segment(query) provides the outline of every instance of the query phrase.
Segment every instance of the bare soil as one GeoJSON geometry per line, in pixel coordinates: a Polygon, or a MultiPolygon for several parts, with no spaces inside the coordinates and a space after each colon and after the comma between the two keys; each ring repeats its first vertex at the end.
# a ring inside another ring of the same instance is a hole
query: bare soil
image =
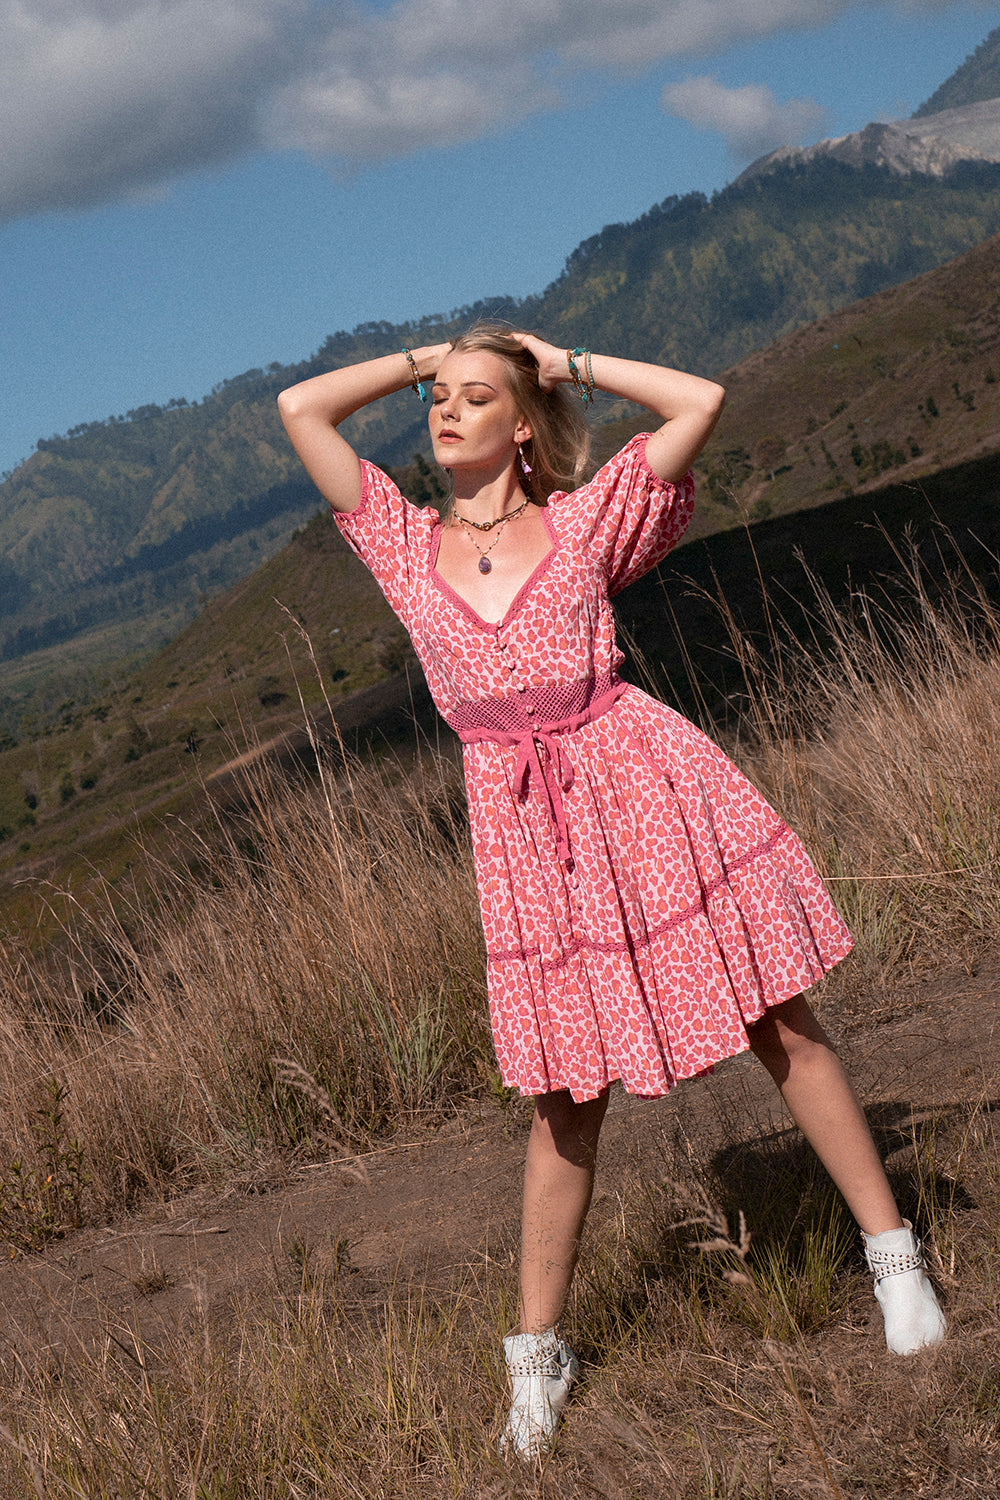
{"type": "MultiPolygon", "coordinates": [[[[0,1266],[0,1335],[21,1360],[52,1359],[105,1337],[109,1321],[151,1345],[206,1309],[219,1327],[235,1309],[286,1292],[303,1273],[337,1272],[342,1293],[361,1310],[420,1285],[445,1289],[479,1266],[485,1297],[493,1277],[512,1285],[516,1274],[520,1177],[530,1113],[529,1103],[517,1102],[472,1105],[442,1122],[413,1126],[367,1153],[272,1169],[218,1186],[205,1186],[115,1222],[84,1229],[32,1257],[0,1266]]],[[[898,993],[882,1024],[856,1025],[840,1038],[840,1048],[887,1160],[908,1140],[913,1121],[1000,1101],[1000,952],[974,968],[940,973],[898,993]]],[[[662,1176],[665,1143],[681,1129],[703,1159],[711,1159],[738,1204],[741,1174],[753,1170],[753,1154],[783,1136],[794,1146],[794,1133],[767,1076],[749,1053],[720,1065],[713,1076],[687,1081],[662,1101],[639,1101],[616,1089],[607,1115],[589,1240],[617,1208],[623,1183],[662,1176]]],[[[870,1303],[872,1338],[879,1336],[876,1306],[870,1303]]]]}

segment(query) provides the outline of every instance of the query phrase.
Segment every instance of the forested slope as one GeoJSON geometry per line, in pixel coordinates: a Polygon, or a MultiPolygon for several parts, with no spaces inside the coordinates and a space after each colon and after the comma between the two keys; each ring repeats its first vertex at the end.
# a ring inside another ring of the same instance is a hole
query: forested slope
{"type": "MultiPolygon", "coordinates": [[[[328,338],[313,357],[295,366],[250,371],[224,383],[202,401],[146,408],[48,440],[0,488],[0,728],[16,734],[26,709],[50,713],[68,696],[88,696],[109,660],[141,657],[192,618],[207,597],[244,576],[282,546],[318,503],[280,429],[273,400],[281,386],[318,370],[440,336],[488,311],[537,328],[561,344],[578,342],[715,373],[789,330],[943,262],[1000,229],[1000,167],[968,164],[941,180],[825,163],[731,186],[710,200],[698,194],[666,201],[630,225],[610,225],[575,249],[559,279],[538,296],[516,303],[497,299],[407,327],[374,322],[328,338]]],[[[385,464],[404,464],[425,441],[422,409],[404,392],[353,420],[352,435],[363,451],[385,464]]]]}

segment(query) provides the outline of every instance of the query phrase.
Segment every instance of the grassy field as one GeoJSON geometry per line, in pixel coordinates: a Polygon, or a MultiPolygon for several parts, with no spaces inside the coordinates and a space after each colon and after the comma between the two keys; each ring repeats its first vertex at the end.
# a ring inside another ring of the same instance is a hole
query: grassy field
{"type": "Polygon", "coordinates": [[[46,732],[0,748],[0,901],[7,920],[50,937],[53,931],[24,882],[54,881],[73,885],[81,897],[93,886],[95,870],[111,882],[123,876],[136,859],[137,845],[162,844],[172,817],[198,823],[205,815],[204,784],[249,746],[302,730],[303,710],[322,715],[327,707],[385,679],[413,660],[405,635],[367,572],[348,551],[326,516],[318,515],[279,556],[202,610],[198,617],[135,675],[120,674],[99,696],[65,701],[57,722],[46,732]]]}
{"type": "MultiPolygon", "coordinates": [[[[2,1369],[5,1496],[234,1500],[238,1497],[618,1495],[761,1497],[994,1494],[998,1453],[997,1276],[996,1062],[986,1009],[979,1075],[965,1071],[961,1103],[913,1111],[893,1135],[893,1171],[951,1303],[954,1335],[940,1354],[894,1363],[858,1328],[868,1302],[844,1211],[795,1137],[722,1115],[729,1152],[705,1155],[713,1125],[678,1116],[656,1172],[626,1176],[591,1238],[568,1321],[589,1375],[559,1452],[542,1475],[506,1468],[494,1454],[495,1414],[503,1396],[496,1344],[511,1318],[513,1280],[470,1260],[427,1288],[401,1283],[359,1307],[338,1255],[317,1264],[306,1242],[286,1238],[279,1296],[235,1298],[228,1310],[141,1335],[116,1318],[52,1341],[13,1340],[2,1369]]],[[[25,942],[9,941],[2,953],[0,1231],[15,1260],[72,1246],[73,1231],[192,1191],[265,1178],[275,1162],[357,1159],[400,1132],[490,1100],[518,1126],[524,1111],[500,1089],[488,1043],[478,913],[456,760],[430,751],[414,765],[361,765],[333,751],[316,783],[283,784],[267,760],[251,761],[240,814],[192,831],[183,860],[152,859],[130,904],[118,890],[82,909],[70,893],[49,898],[64,935],[62,967],[42,966],[25,942]]],[[[823,986],[823,1016],[844,1033],[865,1033],[894,979],[982,961],[1000,921],[1000,613],[968,573],[931,592],[916,561],[886,607],[869,595],[838,605],[815,586],[816,647],[785,638],[776,614],[766,654],[733,629],[747,707],[727,746],[807,839],[857,936],[857,954],[823,986]]]]}

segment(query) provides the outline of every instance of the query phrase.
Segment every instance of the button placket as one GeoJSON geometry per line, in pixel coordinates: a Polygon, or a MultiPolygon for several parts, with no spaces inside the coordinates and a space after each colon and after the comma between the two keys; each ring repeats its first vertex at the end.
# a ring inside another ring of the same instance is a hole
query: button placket
{"type": "Polygon", "coordinates": [[[503,668],[511,678],[515,678],[517,670],[517,653],[512,647],[509,641],[498,632],[495,638],[495,648],[499,656],[503,668]]]}

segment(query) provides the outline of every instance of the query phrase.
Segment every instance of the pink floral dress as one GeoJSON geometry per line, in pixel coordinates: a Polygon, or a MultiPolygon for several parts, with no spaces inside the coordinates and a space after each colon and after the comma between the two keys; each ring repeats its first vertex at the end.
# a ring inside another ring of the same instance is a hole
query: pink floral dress
{"type": "Polygon", "coordinates": [[[462,738],[474,853],[487,953],[490,1013],[503,1081],[529,1094],[568,1089],[577,1101],[595,1097],[614,1079],[641,1096],[663,1096],[675,1083],[747,1048],[747,1025],[812,984],[850,950],[851,938],[797,837],[716,745],[675,711],[622,680],[609,597],[656,565],[683,534],[693,507],[692,477],[675,486],[659,479],[646,463],[641,434],[575,493],[554,493],[542,514],[552,544],[499,623],[487,623],[435,571],[440,529],[437,512],[412,506],[380,469],[363,462],[361,505],[335,518],[410,634],[439,711],[462,738]]]}

